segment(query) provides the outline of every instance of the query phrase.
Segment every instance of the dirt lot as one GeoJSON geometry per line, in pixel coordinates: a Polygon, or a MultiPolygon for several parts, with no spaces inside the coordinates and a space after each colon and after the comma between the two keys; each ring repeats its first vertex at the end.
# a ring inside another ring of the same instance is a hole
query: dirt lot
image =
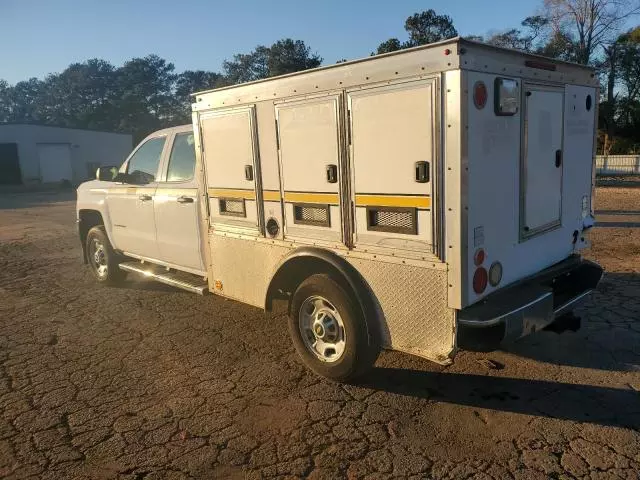
{"type": "Polygon", "coordinates": [[[298,477],[323,478],[474,478],[478,479],[615,478],[639,479],[640,468],[640,229],[630,218],[640,213],[640,190],[604,188],[597,191],[597,209],[603,225],[595,229],[590,255],[608,270],[600,290],[580,312],[587,323],[580,332],[560,335],[544,332],[527,338],[508,351],[488,354],[462,352],[448,369],[401,353],[383,352],[372,376],[359,386],[338,386],[306,372],[291,348],[284,319],[214,296],[200,297],[154,284],[130,282],[124,288],[99,288],[80,261],[72,198],[58,195],[20,195],[0,197],[0,478],[122,478],[141,479],[298,477]]]}

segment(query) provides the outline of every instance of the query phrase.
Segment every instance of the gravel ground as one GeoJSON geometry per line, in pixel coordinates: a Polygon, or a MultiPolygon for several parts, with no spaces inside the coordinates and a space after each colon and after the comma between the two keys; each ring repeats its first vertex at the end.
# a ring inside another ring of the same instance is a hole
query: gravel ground
{"type": "Polygon", "coordinates": [[[640,228],[630,227],[624,212],[640,211],[640,190],[604,188],[597,192],[597,209],[619,217],[621,225],[596,227],[589,255],[608,270],[599,290],[580,312],[585,323],[581,332],[558,335],[544,332],[529,337],[508,350],[486,354],[461,352],[447,369],[395,351],[382,353],[374,373],[357,386],[335,385],[312,375],[301,365],[289,341],[284,318],[213,296],[200,297],[152,283],[130,282],[121,288],[99,288],[81,262],[75,227],[73,198],[62,195],[18,195],[0,197],[0,477],[57,479],[76,478],[178,479],[187,478],[422,478],[455,479],[640,478],[640,228]]]}

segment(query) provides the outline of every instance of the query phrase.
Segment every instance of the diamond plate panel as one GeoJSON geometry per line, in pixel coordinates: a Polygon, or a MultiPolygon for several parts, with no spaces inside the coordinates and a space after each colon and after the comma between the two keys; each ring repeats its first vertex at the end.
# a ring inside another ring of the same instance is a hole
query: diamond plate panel
{"type": "Polygon", "coordinates": [[[359,271],[373,292],[383,316],[382,326],[383,336],[383,345],[388,348],[414,354],[442,364],[449,364],[455,346],[455,311],[447,306],[447,271],[443,268],[430,268],[383,262],[379,260],[367,259],[349,258],[347,260],[359,271]]]}
{"type": "Polygon", "coordinates": [[[212,271],[213,272],[211,286],[218,280],[222,282],[222,291],[216,290],[216,293],[253,305],[263,309],[267,287],[275,268],[282,258],[290,251],[290,247],[252,240],[234,238],[216,234],[212,234],[209,238],[211,255],[212,271]]]}
{"type": "MultiPolygon", "coordinates": [[[[345,258],[358,270],[371,289],[381,314],[382,323],[383,347],[417,355],[442,364],[448,364],[454,349],[455,331],[455,311],[447,306],[447,270],[441,266],[433,268],[386,262],[379,259],[345,258]]],[[[209,237],[211,252],[211,288],[218,281],[222,282],[222,291],[215,292],[263,309],[266,291],[275,268],[285,255],[291,251],[290,246],[225,236],[212,233],[209,237]]]]}

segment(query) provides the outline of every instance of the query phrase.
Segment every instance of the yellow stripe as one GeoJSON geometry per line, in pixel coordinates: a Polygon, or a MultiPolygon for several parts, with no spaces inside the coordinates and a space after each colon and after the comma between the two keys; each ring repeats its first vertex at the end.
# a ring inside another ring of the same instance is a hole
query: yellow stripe
{"type": "Polygon", "coordinates": [[[431,198],[427,196],[411,196],[389,195],[368,195],[356,194],[356,206],[377,206],[398,207],[431,208],[431,198]]]}
{"type": "Polygon", "coordinates": [[[272,190],[263,190],[263,197],[264,201],[280,201],[281,199],[280,191],[272,190]]]}
{"type": "Polygon", "coordinates": [[[209,188],[208,193],[210,197],[223,198],[234,198],[251,200],[255,200],[255,192],[252,190],[226,189],[209,188]]]}
{"type": "Polygon", "coordinates": [[[285,192],[285,202],[306,203],[331,204],[337,205],[339,202],[339,198],[338,194],[326,193],[315,193],[293,192],[285,192]]]}

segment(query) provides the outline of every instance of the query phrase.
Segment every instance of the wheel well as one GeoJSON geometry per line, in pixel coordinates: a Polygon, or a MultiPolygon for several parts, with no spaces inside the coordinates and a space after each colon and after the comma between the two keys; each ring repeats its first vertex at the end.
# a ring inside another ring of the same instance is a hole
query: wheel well
{"type": "Polygon", "coordinates": [[[280,267],[270,283],[267,295],[265,309],[269,311],[272,310],[273,300],[283,300],[289,302],[300,284],[308,277],[315,274],[328,274],[351,294],[355,293],[342,273],[339,269],[330,263],[320,258],[309,256],[304,256],[291,259],[286,262],[280,267]]]}
{"type": "Polygon", "coordinates": [[[355,267],[342,258],[329,251],[315,248],[303,248],[293,254],[280,265],[270,283],[265,300],[265,310],[272,311],[274,300],[283,300],[287,302],[287,312],[290,313],[291,301],[294,293],[300,284],[308,277],[315,274],[327,274],[343,288],[349,296],[353,298],[364,314],[371,343],[379,343],[381,336],[378,313],[374,296],[367,284],[355,267]]]}
{"type": "Polygon", "coordinates": [[[83,256],[85,263],[87,262],[86,253],[86,240],[89,230],[94,227],[100,225],[104,225],[104,221],[100,212],[93,210],[80,210],[78,215],[79,221],[78,227],[81,244],[83,251],[83,256]]]}

